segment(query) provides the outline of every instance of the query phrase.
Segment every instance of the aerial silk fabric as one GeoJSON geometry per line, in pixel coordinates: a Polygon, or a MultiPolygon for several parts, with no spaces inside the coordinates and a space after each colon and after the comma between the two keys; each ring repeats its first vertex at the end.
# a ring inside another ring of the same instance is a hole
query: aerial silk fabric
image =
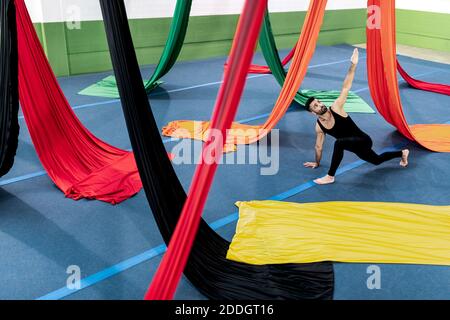
{"type": "MultiPolygon", "coordinates": [[[[288,61],[292,58],[296,48],[294,47],[285,59],[281,62],[279,55],[271,25],[269,14],[270,13],[266,12],[264,22],[260,36],[260,45],[264,57],[268,64],[268,66],[261,66],[260,70],[254,66],[255,68],[251,68],[249,72],[262,71],[267,68],[274,76],[279,84],[283,87],[286,77],[286,72],[284,67],[288,61]]],[[[327,105],[331,105],[339,96],[341,92],[336,90],[307,90],[303,89],[298,92],[295,97],[294,100],[301,105],[304,106],[309,97],[313,96],[320,100],[327,105]]],[[[348,95],[344,108],[347,112],[354,113],[376,113],[363,99],[351,91],[348,95]]]]}
{"type": "Polygon", "coordinates": [[[416,142],[432,151],[445,152],[450,152],[450,125],[440,124],[421,124],[409,125],[404,115],[401,102],[397,79],[397,74],[395,20],[395,1],[368,0],[368,6],[379,6],[381,10],[380,15],[381,28],[367,28],[367,62],[369,86],[372,98],[378,110],[385,120],[395,127],[407,138],[416,142]]]}
{"type": "Polygon", "coordinates": [[[17,13],[18,48],[19,52],[19,97],[26,122],[34,145],[41,162],[51,179],[64,193],[67,197],[77,200],[82,198],[95,199],[115,204],[125,200],[138,192],[142,188],[133,153],[116,148],[98,139],[83,126],[71,108],[58,84],[44,53],[25,5],[24,0],[15,0],[17,13]]]}
{"type": "MultiPolygon", "coordinates": [[[[303,89],[298,92],[295,101],[296,101],[303,106],[305,105],[307,100],[311,97],[315,97],[327,106],[331,106],[341,94],[341,91],[337,90],[313,90],[303,89]]],[[[344,110],[348,113],[357,113],[374,114],[375,110],[366,102],[359,96],[353,92],[349,92],[346,101],[344,105],[344,110]]]]}
{"type": "MultiPolygon", "coordinates": [[[[397,69],[400,74],[405,81],[411,86],[417,89],[448,95],[450,95],[450,85],[440,84],[422,81],[414,78],[407,73],[397,60],[397,69]]],[[[248,73],[265,74],[276,73],[269,66],[251,65],[248,73]]],[[[286,66],[292,58],[295,50],[295,46],[281,62],[282,67],[286,66]]],[[[269,51],[265,51],[264,42],[268,40],[260,40],[260,44],[263,49],[263,53],[265,52],[269,53],[269,51]]],[[[299,94],[294,101],[296,101],[303,105],[302,100],[299,100],[299,94]]],[[[265,24],[269,24],[270,27],[270,22],[266,16],[265,24]]],[[[303,90],[299,92],[307,96],[308,94],[303,90]]]]}
{"type": "MultiPolygon", "coordinates": [[[[279,96],[271,113],[264,124],[257,126],[252,126],[236,123],[232,125],[234,129],[239,129],[239,136],[233,136],[234,131],[229,131],[227,139],[238,144],[250,144],[256,142],[271,132],[287,111],[296,95],[299,88],[306,74],[309,63],[314,53],[318,37],[323,20],[327,0],[318,0],[316,1],[310,1],[309,7],[291,65],[279,96]]],[[[189,120],[183,120],[183,122],[173,121],[164,127],[162,131],[163,135],[174,137],[178,137],[180,130],[185,137],[186,135],[186,122],[189,120]]],[[[205,127],[212,128],[211,122],[204,122],[205,127]]],[[[195,132],[190,132],[190,138],[195,139],[196,137],[195,132]]],[[[226,71],[231,67],[230,65],[226,71]]]]}
{"type": "MultiPolygon", "coordinates": [[[[272,72],[269,67],[270,66],[264,66],[260,65],[252,64],[249,69],[249,73],[260,74],[268,74],[272,73],[272,72]]],[[[293,56],[295,51],[295,46],[285,57],[281,62],[282,65],[285,66],[289,63],[293,56]]],[[[266,20],[268,19],[266,15],[264,23],[265,25],[267,22],[266,20]]],[[[228,64],[224,65],[227,66],[227,65],[228,64]]],[[[264,24],[263,27],[264,29],[264,24]]],[[[261,44],[261,39],[260,42],[261,44]]]]}
{"type": "Polygon", "coordinates": [[[415,79],[408,74],[401,66],[397,60],[397,68],[400,74],[407,83],[411,86],[417,89],[433,92],[448,95],[450,95],[450,85],[440,84],[427,82],[415,79]]]}
{"type": "MultiPolygon", "coordinates": [[[[257,73],[262,74],[273,73],[280,84],[282,85],[285,77],[285,73],[284,68],[292,58],[295,51],[295,46],[282,61],[280,61],[270,22],[269,12],[266,13],[260,40],[260,44],[264,56],[269,66],[253,65],[249,68],[249,73],[257,73]]],[[[406,82],[411,86],[418,89],[428,91],[449,95],[450,93],[450,85],[432,83],[414,79],[414,78],[408,75],[397,60],[397,69],[406,82]]],[[[361,98],[362,102],[357,101],[358,96],[356,94],[350,93],[346,106],[349,110],[346,112],[370,112],[371,109],[369,105],[357,107],[359,103],[365,103],[361,98]]],[[[331,92],[329,96],[321,97],[322,93],[327,94],[327,91],[318,91],[318,93],[308,92],[301,90],[294,100],[303,106],[310,95],[316,96],[321,100],[336,100],[331,92]]]]}
{"type": "MultiPolygon", "coordinates": [[[[145,88],[148,93],[163,82],[159,81],[164,75],[168,73],[175,63],[181,51],[187,31],[192,0],[177,0],[173,18],[170,28],[168,38],[160,59],[153,74],[145,83],[145,88]]],[[[86,95],[113,98],[119,98],[119,94],[115,77],[113,76],[109,76],[97,83],[79,92],[82,95],[86,95]]]]}
{"type": "Polygon", "coordinates": [[[339,202],[295,203],[272,201],[237,202],[239,209],[239,219],[236,231],[227,255],[227,259],[256,265],[265,264],[301,263],[323,261],[329,261],[359,263],[386,263],[407,264],[450,265],[450,206],[441,206],[401,203],[377,202],[339,202]]]}
{"type": "MultiPolygon", "coordinates": [[[[146,195],[153,214],[164,240],[168,244],[173,234],[187,197],[179,180],[171,164],[164,155],[164,147],[142,83],[139,78],[140,73],[127,21],[125,7],[122,0],[101,0],[101,4],[114,70],[117,80],[127,127],[146,195]]],[[[197,214],[195,223],[199,223],[198,232],[183,233],[188,237],[195,237],[192,249],[184,247],[178,249],[189,256],[184,273],[188,280],[206,297],[213,299],[331,299],[333,291],[333,269],[331,263],[273,265],[257,266],[233,262],[226,259],[229,243],[221,237],[197,214]]],[[[252,0],[253,6],[259,6],[252,16],[254,24],[259,14],[263,13],[263,8],[259,8],[262,2],[252,0]]],[[[207,193],[204,189],[192,189],[191,193],[205,200],[207,193]]],[[[241,45],[251,51],[252,47],[247,43],[243,43],[241,35],[239,46],[240,52],[243,52],[241,45]]],[[[253,30],[247,37],[255,37],[257,32],[253,30]]],[[[165,271],[175,270],[175,263],[165,271]]],[[[246,12],[246,19],[250,17],[249,7],[246,12]]],[[[248,28],[247,24],[241,27],[244,32],[248,28]]],[[[247,56],[244,62],[249,64],[250,60],[247,56]]],[[[238,76],[245,78],[243,70],[238,76]]],[[[228,95],[231,100],[236,98],[228,95]]],[[[229,75],[226,82],[229,84],[229,75]]]]}
{"type": "MultiPolygon", "coordinates": [[[[187,138],[206,142],[208,141],[211,129],[210,122],[206,121],[178,120],[176,121],[172,121],[162,128],[162,134],[165,136],[169,136],[175,138],[183,139],[187,138]]],[[[245,125],[234,122],[229,130],[227,131],[227,135],[224,142],[223,153],[233,152],[237,150],[236,145],[241,143],[245,143],[245,140],[251,129],[254,134],[260,132],[261,128],[258,126],[245,125]]]]}
{"type": "Polygon", "coordinates": [[[18,118],[18,112],[19,106],[17,81],[18,78],[17,41],[15,15],[15,8],[13,0],[3,0],[0,5],[0,101],[0,177],[6,174],[12,168],[18,144],[19,127],[18,118]]]}
{"type": "MultiPolygon", "coordinates": [[[[269,13],[270,12],[266,11],[261,32],[260,36],[259,43],[262,49],[264,48],[266,49],[270,46],[276,46],[271,26],[269,13]]],[[[251,64],[248,71],[249,73],[264,74],[269,74],[273,72],[269,66],[258,65],[256,64],[251,64]]],[[[294,55],[296,47],[293,47],[290,51],[281,62],[280,58],[277,54],[277,59],[283,67],[287,65],[292,59],[294,55]]],[[[226,69],[228,66],[228,62],[224,64],[226,69]]]]}

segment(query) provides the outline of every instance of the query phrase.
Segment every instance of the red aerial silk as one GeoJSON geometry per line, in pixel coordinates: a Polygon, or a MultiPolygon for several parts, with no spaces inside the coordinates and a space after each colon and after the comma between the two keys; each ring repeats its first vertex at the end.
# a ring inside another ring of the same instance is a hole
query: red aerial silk
{"type": "Polygon", "coordinates": [[[450,152],[450,125],[438,124],[424,124],[408,125],[403,112],[398,85],[397,72],[395,28],[395,1],[368,0],[368,6],[375,6],[380,7],[381,15],[380,20],[381,24],[381,28],[367,28],[367,62],[369,85],[372,98],[380,114],[391,124],[395,127],[406,137],[433,151],[444,152],[450,152]]]}
{"type": "Polygon", "coordinates": [[[448,95],[450,95],[450,85],[439,84],[426,82],[420,80],[416,80],[406,73],[406,72],[397,61],[397,68],[400,74],[407,83],[411,86],[417,89],[433,92],[448,95]]]}
{"type": "MultiPolygon", "coordinates": [[[[251,64],[249,68],[248,73],[261,74],[270,74],[271,72],[270,68],[267,66],[258,65],[254,64],[251,64]]],[[[293,48],[286,56],[282,61],[282,65],[285,66],[291,61],[293,57],[296,49],[295,45],[293,48]]],[[[226,69],[228,66],[228,62],[224,65],[226,69]]]]}
{"type": "MultiPolygon", "coordinates": [[[[198,228],[203,210],[217,167],[217,161],[207,162],[203,161],[197,168],[190,188],[188,196],[174,233],[169,244],[168,249],[154,277],[145,299],[154,299],[161,300],[172,299],[190,253],[198,228]]],[[[235,117],[244,87],[248,70],[256,44],[267,4],[267,0],[246,0],[243,11],[238,24],[230,56],[230,66],[224,74],[224,79],[217,98],[211,122],[211,127],[220,131],[223,137],[235,117]]],[[[216,142],[220,140],[211,137],[203,147],[202,156],[206,158],[212,149],[215,157],[221,157],[223,144],[216,142]]]]}
{"type": "Polygon", "coordinates": [[[60,189],[69,197],[73,199],[89,198],[116,204],[136,194],[142,187],[133,153],[116,148],[98,139],[82,125],[71,108],[58,84],[44,53],[27,10],[24,0],[15,0],[18,37],[19,65],[19,93],[21,105],[29,131],[38,155],[49,176],[60,189]]]}

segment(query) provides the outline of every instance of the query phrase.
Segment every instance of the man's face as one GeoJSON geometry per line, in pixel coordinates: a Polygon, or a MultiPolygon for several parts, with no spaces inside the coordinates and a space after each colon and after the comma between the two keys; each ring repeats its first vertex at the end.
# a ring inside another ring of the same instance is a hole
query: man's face
{"type": "Polygon", "coordinates": [[[316,99],[314,99],[310,105],[310,111],[314,114],[320,116],[318,115],[322,115],[326,113],[328,109],[327,108],[320,100],[316,99]]]}

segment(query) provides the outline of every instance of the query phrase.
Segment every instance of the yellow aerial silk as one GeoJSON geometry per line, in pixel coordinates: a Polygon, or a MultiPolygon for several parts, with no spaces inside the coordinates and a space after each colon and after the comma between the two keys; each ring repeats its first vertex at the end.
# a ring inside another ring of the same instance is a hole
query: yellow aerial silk
{"type": "Polygon", "coordinates": [[[305,263],[323,261],[366,263],[389,263],[450,265],[450,206],[437,206],[402,203],[367,202],[341,202],[295,203],[272,201],[252,201],[248,202],[236,202],[239,209],[239,220],[236,233],[228,251],[227,259],[257,265],[291,263],[305,263]]]}

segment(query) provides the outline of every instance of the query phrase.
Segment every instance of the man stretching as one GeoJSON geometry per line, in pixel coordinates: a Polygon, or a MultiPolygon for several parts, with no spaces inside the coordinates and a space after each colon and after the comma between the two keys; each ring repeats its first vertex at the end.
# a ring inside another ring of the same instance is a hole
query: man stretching
{"type": "Polygon", "coordinates": [[[315,149],[316,161],[303,163],[306,168],[317,168],[320,164],[325,135],[328,134],[336,138],[331,165],[327,175],[313,181],[317,184],[329,184],[334,182],[336,172],[343,158],[344,150],[355,153],[359,158],[375,165],[378,165],[386,161],[396,158],[401,158],[400,165],[405,168],[408,164],[409,149],[405,149],[401,151],[391,152],[386,152],[379,155],[372,150],[372,141],[370,137],[359,128],[344,110],[344,105],[352,85],[359,56],[358,49],[355,49],[351,58],[351,66],[344,82],[342,91],[339,97],[334,102],[329,109],[324,104],[314,97],[310,97],[307,101],[305,105],[308,110],[318,118],[315,130],[317,135],[315,149]]]}

